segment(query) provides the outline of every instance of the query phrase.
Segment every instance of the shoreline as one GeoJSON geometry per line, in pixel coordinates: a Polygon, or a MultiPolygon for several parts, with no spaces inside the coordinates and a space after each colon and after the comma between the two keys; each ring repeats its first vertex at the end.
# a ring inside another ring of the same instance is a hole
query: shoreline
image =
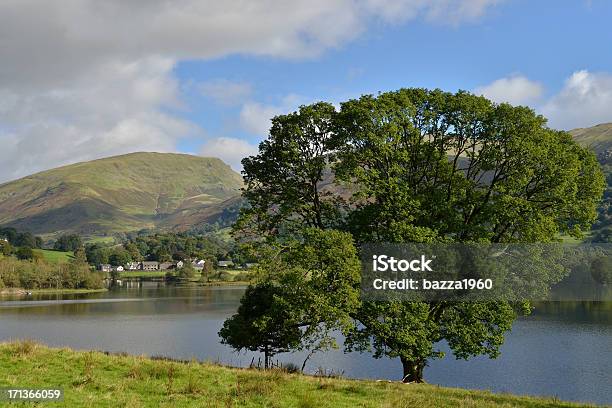
{"type": "Polygon", "coordinates": [[[75,294],[96,293],[100,293],[108,291],[108,288],[90,289],[67,289],[69,288],[61,289],[34,289],[12,288],[4,288],[0,290],[0,297],[5,296],[24,296],[40,294],[75,294]]]}
{"type": "MultiPolygon", "coordinates": [[[[66,406],[86,406],[92,401],[100,402],[99,406],[138,405],[151,406],[170,405],[179,407],[201,405],[209,401],[217,401],[224,406],[372,407],[419,406],[424,408],[461,406],[482,407],[579,407],[594,406],[587,403],[561,401],[553,397],[532,397],[478,390],[445,387],[429,384],[407,384],[384,380],[365,380],[306,375],[276,368],[266,371],[250,368],[234,368],[210,362],[187,361],[94,351],[79,351],[67,348],[51,348],[30,340],[10,342],[0,342],[0,364],[12,381],[29,388],[64,388],[66,406]],[[36,379],[27,373],[33,369],[37,371],[36,379]]],[[[9,386],[8,381],[0,378],[0,387],[9,386]]]]}

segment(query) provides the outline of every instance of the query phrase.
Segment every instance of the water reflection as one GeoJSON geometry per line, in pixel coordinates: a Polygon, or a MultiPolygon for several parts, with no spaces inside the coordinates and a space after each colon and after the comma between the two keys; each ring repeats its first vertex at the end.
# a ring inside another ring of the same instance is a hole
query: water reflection
{"type": "MultiPolygon", "coordinates": [[[[152,355],[164,355],[178,358],[217,361],[239,366],[249,365],[254,353],[236,353],[219,343],[217,333],[225,318],[235,312],[244,287],[167,286],[157,282],[141,282],[105,293],[66,295],[35,295],[22,300],[3,299],[0,303],[0,340],[19,338],[32,338],[51,345],[152,355]]],[[[442,385],[493,390],[524,394],[557,396],[563,399],[612,404],[612,383],[609,376],[612,366],[612,303],[592,302],[551,302],[537,304],[533,316],[517,321],[503,348],[501,357],[496,360],[478,358],[468,361],[456,361],[452,357],[432,362],[426,371],[426,381],[442,385]]],[[[386,359],[376,360],[367,355],[333,351],[323,354],[318,354],[308,363],[307,371],[313,372],[319,367],[341,371],[348,377],[397,379],[401,369],[398,361],[386,359]]],[[[298,353],[281,356],[281,360],[301,364],[304,355],[298,353]]]]}

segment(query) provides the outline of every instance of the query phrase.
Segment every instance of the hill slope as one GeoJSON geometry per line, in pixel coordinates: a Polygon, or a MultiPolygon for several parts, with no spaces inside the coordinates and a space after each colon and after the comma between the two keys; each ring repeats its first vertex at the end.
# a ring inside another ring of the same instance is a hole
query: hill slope
{"type": "Polygon", "coordinates": [[[608,123],[604,124],[600,124],[589,128],[580,128],[569,131],[577,142],[585,146],[591,147],[596,153],[601,162],[607,155],[609,160],[612,155],[612,123],[608,123]]]}
{"type": "Polygon", "coordinates": [[[157,153],[134,153],[70,165],[39,173],[0,185],[0,224],[43,235],[74,232],[88,236],[100,236],[115,232],[122,232],[156,227],[175,214],[197,209],[201,211],[209,207],[217,207],[220,203],[237,196],[242,185],[242,177],[220,160],[181,154],[157,153]]]}
{"type": "Polygon", "coordinates": [[[586,128],[575,129],[570,132],[578,143],[589,147],[596,153],[598,160],[601,165],[607,180],[607,187],[601,204],[598,210],[598,218],[593,227],[593,231],[591,239],[598,242],[612,242],[612,123],[608,123],[586,128]]]}

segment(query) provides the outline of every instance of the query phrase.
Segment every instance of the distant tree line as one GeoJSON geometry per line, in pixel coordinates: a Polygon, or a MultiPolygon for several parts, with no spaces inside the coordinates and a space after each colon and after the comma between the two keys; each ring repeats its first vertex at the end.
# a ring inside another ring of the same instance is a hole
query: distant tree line
{"type": "Polygon", "coordinates": [[[12,288],[35,289],[95,289],[104,287],[103,276],[99,273],[92,271],[83,258],[75,258],[72,262],[66,263],[48,263],[41,259],[31,260],[20,260],[13,257],[0,258],[0,288],[7,287],[12,288]]]}
{"type": "Polygon", "coordinates": [[[10,244],[14,247],[16,247],[43,248],[43,241],[41,237],[36,236],[29,232],[18,232],[15,228],[9,227],[0,227],[0,239],[6,238],[10,244]]]}
{"type": "Polygon", "coordinates": [[[95,265],[101,264],[124,265],[133,261],[148,261],[169,262],[194,258],[215,260],[222,259],[228,259],[240,264],[249,261],[236,247],[212,236],[206,236],[183,233],[160,233],[149,235],[140,235],[129,237],[123,244],[119,245],[96,243],[85,245],[85,251],[88,263],[95,265]]]}

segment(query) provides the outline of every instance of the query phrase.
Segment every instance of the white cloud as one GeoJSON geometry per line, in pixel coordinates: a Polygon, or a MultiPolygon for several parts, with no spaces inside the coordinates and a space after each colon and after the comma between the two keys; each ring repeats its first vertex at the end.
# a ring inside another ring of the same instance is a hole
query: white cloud
{"type": "Polygon", "coordinates": [[[542,84],[530,80],[523,76],[511,76],[495,80],[489,84],[475,89],[474,93],[478,95],[482,95],[498,103],[507,102],[513,105],[530,105],[539,100],[543,93],[543,88],[542,84]]]}
{"type": "MultiPolygon", "coordinates": [[[[399,23],[418,18],[450,23],[478,18],[495,0],[406,0],[395,2],[388,0],[282,0],[220,2],[211,0],[141,1],[110,0],[103,2],[91,0],[11,0],[0,2],[0,135],[0,182],[60,164],[138,150],[175,151],[178,139],[199,131],[191,124],[178,118],[169,108],[180,108],[178,87],[172,71],[178,61],[217,58],[236,53],[287,58],[312,57],[330,48],[338,47],[360,35],[374,21],[399,23]]],[[[280,112],[273,106],[251,104],[245,106],[241,118],[244,125],[261,135],[269,122],[269,117],[280,112]]],[[[246,88],[235,87],[225,96],[208,89],[210,95],[229,104],[246,95],[246,88]]]]}
{"type": "Polygon", "coordinates": [[[586,70],[581,70],[575,72],[565,80],[563,88],[557,93],[543,100],[541,97],[544,90],[541,84],[521,76],[515,76],[499,79],[488,85],[474,89],[474,93],[483,95],[497,102],[509,102],[516,105],[522,104],[533,106],[536,111],[544,115],[548,120],[549,126],[553,128],[568,130],[580,127],[587,127],[602,123],[612,122],[612,73],[592,73],[586,70]]]}
{"type": "Polygon", "coordinates": [[[208,141],[200,150],[201,155],[209,157],[216,157],[221,159],[232,167],[235,171],[241,171],[242,167],[241,160],[245,157],[255,155],[258,151],[258,147],[249,143],[245,140],[227,137],[219,137],[208,141]]]}
{"type": "Polygon", "coordinates": [[[255,102],[248,102],[243,105],[240,114],[240,122],[243,128],[248,132],[254,135],[265,137],[268,133],[271,123],[271,119],[275,116],[296,110],[300,105],[309,103],[310,101],[298,95],[291,94],[284,97],[280,103],[276,105],[268,104],[263,104],[255,102]]]}
{"type": "Polygon", "coordinates": [[[247,100],[251,96],[252,90],[251,84],[244,82],[234,82],[224,79],[217,79],[201,83],[198,87],[201,93],[205,96],[209,97],[219,104],[226,106],[230,106],[240,104],[247,100]]]}
{"type": "Polygon", "coordinates": [[[612,122],[612,73],[592,73],[584,69],[573,73],[565,82],[563,89],[542,106],[541,111],[549,120],[551,126],[556,128],[567,129],[592,126],[601,123],[612,122]]]}

